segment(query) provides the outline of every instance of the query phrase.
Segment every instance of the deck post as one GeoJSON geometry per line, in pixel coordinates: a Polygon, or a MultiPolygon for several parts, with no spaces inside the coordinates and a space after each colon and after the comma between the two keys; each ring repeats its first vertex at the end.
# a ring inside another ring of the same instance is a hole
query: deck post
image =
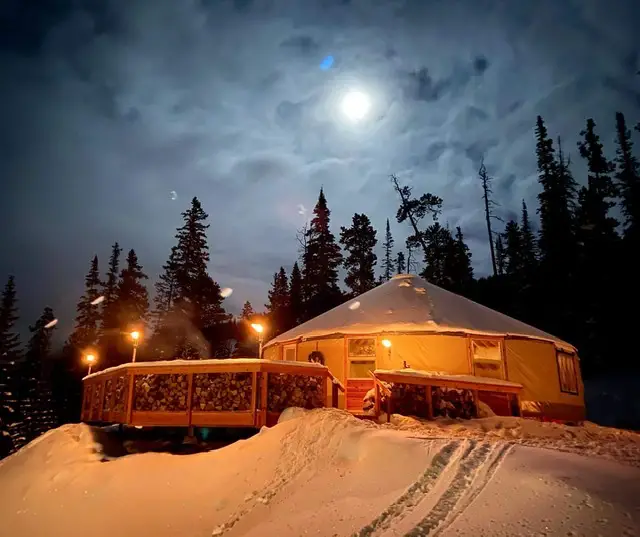
{"type": "Polygon", "coordinates": [[[267,412],[268,390],[268,377],[269,373],[264,370],[261,374],[261,382],[260,405],[260,414],[259,425],[260,427],[266,425],[267,421],[267,412]]]}
{"type": "Polygon", "coordinates": [[[187,414],[189,433],[188,433],[190,437],[193,436],[192,417],[193,390],[193,378],[194,374],[191,373],[187,375],[188,388],[187,389],[187,399],[186,404],[187,410],[187,414]]]}
{"type": "Polygon", "coordinates": [[[127,396],[126,419],[126,424],[130,426],[132,421],[133,401],[135,377],[134,373],[127,370],[127,374],[129,379],[128,393],[127,396]]]}
{"type": "Polygon", "coordinates": [[[380,414],[380,388],[377,382],[374,382],[375,395],[374,404],[374,411],[376,418],[378,418],[380,414]]]}
{"type": "Polygon", "coordinates": [[[339,406],[339,396],[338,392],[339,388],[337,384],[332,380],[332,407],[334,408],[338,408],[339,406]]]}
{"type": "Polygon", "coordinates": [[[390,423],[390,420],[392,408],[392,393],[390,392],[387,399],[387,423],[390,423]]]}
{"type": "Polygon", "coordinates": [[[434,415],[432,397],[432,388],[430,385],[426,385],[425,388],[426,392],[425,394],[426,398],[427,410],[427,419],[432,420],[434,415]]]}
{"type": "Polygon", "coordinates": [[[251,402],[251,409],[253,416],[253,426],[258,428],[257,405],[257,393],[258,385],[257,380],[258,374],[255,370],[252,374],[251,402]]]}

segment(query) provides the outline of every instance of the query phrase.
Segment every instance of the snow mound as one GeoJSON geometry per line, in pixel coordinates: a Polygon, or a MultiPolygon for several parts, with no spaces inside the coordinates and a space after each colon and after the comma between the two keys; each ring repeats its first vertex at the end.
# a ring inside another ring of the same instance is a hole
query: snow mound
{"type": "MultiPolygon", "coordinates": [[[[492,441],[505,439],[523,445],[571,452],[610,459],[640,467],[640,434],[630,431],[600,426],[586,421],[583,426],[571,426],[550,422],[543,422],[533,419],[489,415],[479,419],[469,420],[439,419],[428,421],[406,416],[393,415],[390,424],[383,426],[413,433],[427,438],[440,437],[470,438],[492,441]]],[[[481,415],[486,412],[481,408],[481,415]]]]}
{"type": "Polygon", "coordinates": [[[640,470],[612,462],[523,446],[491,436],[489,424],[503,418],[486,418],[474,433],[461,434],[460,424],[433,426],[439,436],[415,438],[417,429],[427,430],[424,424],[394,415],[392,426],[381,426],[334,409],[303,410],[290,409],[276,426],[262,429],[257,435],[215,451],[190,455],[143,453],[101,462],[100,446],[95,445],[93,430],[85,425],[68,425],[43,436],[0,464],[0,517],[3,535],[15,537],[84,537],[89,533],[94,537],[141,537],[207,537],[214,535],[229,537],[298,537],[302,535],[390,537],[394,535],[488,536],[537,535],[566,535],[596,526],[603,535],[633,535],[637,528],[636,500],[640,494],[640,470]]]}

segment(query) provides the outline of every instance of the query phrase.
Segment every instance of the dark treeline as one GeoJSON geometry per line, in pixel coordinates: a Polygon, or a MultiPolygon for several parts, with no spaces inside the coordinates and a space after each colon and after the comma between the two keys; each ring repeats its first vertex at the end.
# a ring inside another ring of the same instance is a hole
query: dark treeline
{"type": "Polygon", "coordinates": [[[137,360],[184,359],[257,355],[257,339],[250,326],[252,322],[265,323],[268,339],[383,283],[398,273],[417,273],[437,285],[470,298],[568,340],[580,349],[584,376],[636,367],[631,344],[632,305],[640,294],[631,256],[640,243],[640,168],[623,114],[616,114],[615,154],[609,158],[592,119],[587,120],[577,151],[588,167],[587,177],[575,180],[559,138],[554,144],[540,116],[535,129],[539,184],[538,208],[521,203],[519,219],[502,222],[495,213],[497,205],[492,198],[491,178],[482,164],[479,174],[488,233],[487,249],[491,254],[493,275],[476,280],[461,227],[452,230],[438,221],[444,201],[433,193],[416,194],[392,175],[391,185],[400,199],[395,221],[408,227],[409,238],[397,249],[388,218],[380,242],[382,257],[377,259],[378,236],[367,214],[355,213],[349,226],[341,227],[338,237],[331,232],[328,202],[322,188],[311,219],[298,233],[299,253],[289,272],[282,266],[275,272],[263,314],[246,301],[238,319],[224,310],[221,288],[208,273],[208,216],[196,197],[185,212],[167,260],[154,285],[153,302],[148,289],[149,279],[133,248],[123,260],[120,244],[113,244],[104,275],[97,256],[91,258],[72,333],[60,351],[52,351],[51,341],[57,320],[48,306],[29,328],[30,337],[24,347],[15,328],[19,316],[15,277],[8,277],[0,304],[0,459],[50,428],[79,418],[81,379],[88,369],[82,358],[89,352],[98,356],[97,370],[132,361],[132,330],[143,334],[137,360]],[[534,232],[530,214],[535,211],[539,218],[539,232],[534,232]]]}

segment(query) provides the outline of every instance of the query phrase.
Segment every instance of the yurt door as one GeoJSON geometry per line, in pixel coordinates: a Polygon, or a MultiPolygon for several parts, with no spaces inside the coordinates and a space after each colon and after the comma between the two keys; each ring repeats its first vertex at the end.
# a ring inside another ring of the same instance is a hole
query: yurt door
{"type": "Polygon", "coordinates": [[[346,365],[347,369],[346,392],[346,406],[348,411],[358,413],[363,411],[363,404],[364,398],[369,390],[373,389],[374,385],[373,379],[369,376],[369,371],[374,371],[376,367],[376,338],[348,338],[346,348],[346,365]]]}

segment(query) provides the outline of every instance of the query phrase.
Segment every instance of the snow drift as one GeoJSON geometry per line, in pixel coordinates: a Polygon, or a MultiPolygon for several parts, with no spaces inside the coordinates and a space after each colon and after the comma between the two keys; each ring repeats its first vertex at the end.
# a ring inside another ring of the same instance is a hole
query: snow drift
{"type": "Polygon", "coordinates": [[[131,455],[104,463],[91,429],[85,425],[67,425],[45,435],[0,464],[0,535],[15,537],[64,536],[180,537],[231,536],[318,536],[467,535],[580,535],[594,527],[593,535],[637,535],[638,527],[637,499],[640,494],[640,470],[617,462],[517,445],[512,441],[458,432],[447,434],[454,426],[439,425],[439,437],[413,438],[424,425],[395,418],[397,425],[384,427],[358,420],[341,411],[326,409],[307,412],[292,410],[285,412],[277,426],[217,451],[185,456],[151,453],[131,455]]]}

